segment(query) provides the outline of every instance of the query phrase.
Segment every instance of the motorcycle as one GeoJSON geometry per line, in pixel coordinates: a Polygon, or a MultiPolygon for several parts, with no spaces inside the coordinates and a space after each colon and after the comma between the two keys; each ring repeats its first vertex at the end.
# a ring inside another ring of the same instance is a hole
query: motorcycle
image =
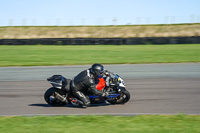
{"type": "MultiPolygon", "coordinates": [[[[124,81],[123,80],[120,76],[114,73],[109,73],[109,78],[104,77],[106,81],[107,79],[109,84],[109,85],[101,90],[101,91],[105,91],[109,92],[109,95],[107,97],[103,97],[95,95],[88,93],[88,96],[90,100],[91,104],[100,104],[104,103],[115,104],[123,104],[127,103],[130,99],[130,93],[126,90],[124,81]]],[[[53,75],[53,76],[47,79],[47,81],[53,86],[47,90],[44,95],[44,98],[47,103],[53,106],[64,106],[67,104],[72,104],[70,101],[71,98],[74,98],[74,96],[72,92],[71,91],[71,79],[66,79],[64,76],[60,75],[53,75]]]]}

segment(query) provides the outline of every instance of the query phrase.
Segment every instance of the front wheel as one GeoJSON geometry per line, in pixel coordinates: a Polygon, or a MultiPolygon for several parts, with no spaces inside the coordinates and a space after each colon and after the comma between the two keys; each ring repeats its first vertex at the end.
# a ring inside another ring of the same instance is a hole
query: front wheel
{"type": "Polygon", "coordinates": [[[65,92],[63,90],[59,90],[53,87],[51,88],[50,88],[45,92],[44,97],[45,101],[49,104],[53,106],[62,106],[66,105],[66,102],[61,102],[61,101],[57,99],[53,100],[51,100],[51,97],[55,97],[55,92],[59,93],[61,95],[65,95],[65,92]]]}
{"type": "Polygon", "coordinates": [[[110,101],[108,101],[112,104],[123,104],[127,103],[130,99],[130,94],[127,90],[123,88],[122,90],[121,88],[120,96],[117,97],[117,98],[110,101]]]}

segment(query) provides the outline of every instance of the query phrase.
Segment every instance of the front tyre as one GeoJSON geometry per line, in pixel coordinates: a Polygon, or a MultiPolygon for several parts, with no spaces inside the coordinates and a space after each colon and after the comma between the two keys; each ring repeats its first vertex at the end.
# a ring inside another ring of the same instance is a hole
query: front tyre
{"type": "Polygon", "coordinates": [[[45,101],[49,104],[53,106],[62,106],[66,105],[66,102],[62,102],[59,100],[57,99],[53,100],[49,97],[55,97],[55,92],[59,93],[61,95],[65,95],[65,92],[61,90],[57,89],[53,87],[51,88],[50,88],[45,92],[44,97],[45,101]]]}
{"type": "Polygon", "coordinates": [[[123,104],[127,103],[130,99],[130,93],[124,88],[120,90],[122,91],[119,93],[121,95],[117,97],[117,98],[110,101],[108,101],[112,104],[123,104]]]}

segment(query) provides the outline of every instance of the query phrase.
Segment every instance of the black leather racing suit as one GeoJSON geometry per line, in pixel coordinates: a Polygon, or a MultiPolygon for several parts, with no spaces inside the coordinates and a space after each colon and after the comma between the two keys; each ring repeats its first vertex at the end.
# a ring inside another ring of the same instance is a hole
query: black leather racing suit
{"type": "Polygon", "coordinates": [[[90,106],[90,102],[89,97],[84,94],[85,93],[89,92],[88,91],[92,93],[93,94],[101,96],[104,96],[104,93],[96,89],[95,79],[93,75],[90,70],[90,69],[86,70],[85,70],[81,72],[76,76],[72,80],[71,85],[72,93],[80,100],[81,100],[82,107],[83,106],[88,106],[86,107],[90,106]]]}

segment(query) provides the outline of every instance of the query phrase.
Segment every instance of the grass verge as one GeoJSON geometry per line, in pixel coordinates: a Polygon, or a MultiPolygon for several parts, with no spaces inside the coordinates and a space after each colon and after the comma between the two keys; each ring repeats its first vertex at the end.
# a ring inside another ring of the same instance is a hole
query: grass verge
{"type": "Polygon", "coordinates": [[[81,46],[46,46],[42,45],[26,46],[0,46],[0,66],[35,66],[56,65],[75,65],[88,64],[92,64],[96,62],[104,64],[128,64],[151,63],[172,63],[195,62],[200,62],[200,44],[185,44],[183,45],[135,45],[113,46],[109,45],[81,46]]]}
{"type": "Polygon", "coordinates": [[[102,132],[111,133],[131,133],[135,132],[140,133],[180,133],[200,133],[200,115],[185,115],[179,114],[181,115],[140,115],[132,117],[133,116],[39,116],[27,117],[23,116],[5,117],[0,117],[0,131],[3,133],[39,133],[37,132],[46,133],[52,132],[56,133],[60,132],[65,133],[104,133],[102,132]]]}

